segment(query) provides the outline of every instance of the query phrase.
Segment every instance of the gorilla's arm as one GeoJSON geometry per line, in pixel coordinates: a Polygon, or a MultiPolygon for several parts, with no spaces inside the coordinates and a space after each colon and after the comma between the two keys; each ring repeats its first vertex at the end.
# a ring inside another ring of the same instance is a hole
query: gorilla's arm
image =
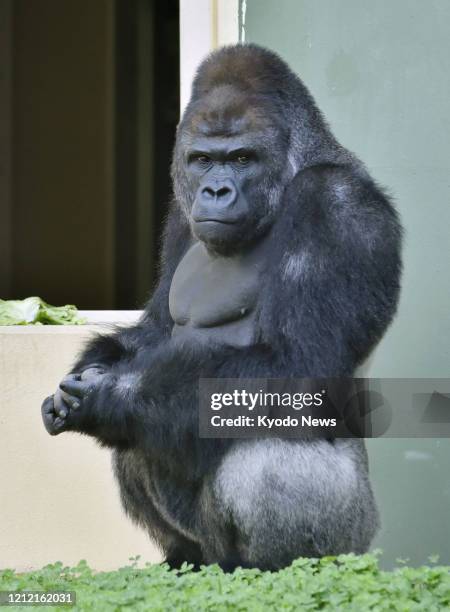
{"type": "Polygon", "coordinates": [[[347,376],[365,359],[380,339],[395,313],[399,294],[401,266],[401,228],[395,211],[387,198],[362,167],[323,165],[300,171],[285,193],[285,212],[274,230],[273,243],[280,251],[278,257],[274,257],[270,283],[264,283],[260,323],[263,343],[286,353],[289,374],[306,377],[347,376]]]}
{"type": "Polygon", "coordinates": [[[203,344],[186,346],[181,351],[176,342],[161,344],[152,355],[144,351],[136,356],[133,360],[114,365],[109,370],[83,379],[78,375],[69,375],[60,383],[66,402],[63,408],[64,414],[60,415],[53,396],[46,399],[42,408],[44,422],[48,432],[53,435],[68,431],[74,431],[95,437],[102,445],[115,448],[140,447],[151,456],[161,456],[165,461],[174,460],[195,477],[202,475],[212,467],[212,462],[221,456],[221,450],[231,443],[226,440],[208,440],[198,438],[198,381],[200,377],[226,377],[232,371],[243,377],[283,377],[285,364],[270,350],[265,347],[235,348],[212,343],[208,348],[203,344]]]}
{"type": "Polygon", "coordinates": [[[168,307],[168,295],[172,276],[180,260],[187,248],[190,238],[189,228],[185,218],[180,211],[178,207],[173,204],[166,223],[163,240],[163,245],[160,266],[160,277],[156,288],[141,319],[136,325],[119,330],[114,333],[107,335],[98,334],[88,343],[71,370],[72,373],[80,373],[95,364],[108,368],[122,360],[132,359],[140,347],[151,348],[157,346],[164,338],[169,336],[172,324],[168,307]]]}

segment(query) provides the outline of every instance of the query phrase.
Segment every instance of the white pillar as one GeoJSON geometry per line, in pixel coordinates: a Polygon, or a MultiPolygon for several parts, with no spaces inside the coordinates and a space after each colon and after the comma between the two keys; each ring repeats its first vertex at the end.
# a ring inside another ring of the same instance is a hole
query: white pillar
{"type": "Polygon", "coordinates": [[[238,0],[180,0],[180,105],[182,113],[189,99],[192,81],[197,68],[207,54],[219,46],[236,43],[239,39],[238,16],[239,4],[238,0]]]}

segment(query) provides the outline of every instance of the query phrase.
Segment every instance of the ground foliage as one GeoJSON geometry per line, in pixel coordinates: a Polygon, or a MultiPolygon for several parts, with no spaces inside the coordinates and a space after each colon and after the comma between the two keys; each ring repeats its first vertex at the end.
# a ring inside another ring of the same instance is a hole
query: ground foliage
{"type": "Polygon", "coordinates": [[[298,559],[289,567],[275,573],[238,569],[232,574],[226,574],[217,566],[208,566],[195,573],[186,565],[180,572],[170,571],[166,565],[148,565],[140,569],[135,558],[129,566],[108,572],[95,572],[83,560],[74,568],[65,567],[59,562],[36,571],[19,574],[10,569],[0,571],[0,590],[70,590],[76,592],[77,602],[75,608],[59,607],[44,608],[51,610],[73,609],[87,611],[151,610],[160,611],[215,611],[310,610],[353,610],[359,612],[366,610],[424,611],[431,612],[450,609],[450,567],[436,565],[414,568],[403,565],[391,571],[380,570],[377,555],[344,555],[319,559],[298,559]]]}

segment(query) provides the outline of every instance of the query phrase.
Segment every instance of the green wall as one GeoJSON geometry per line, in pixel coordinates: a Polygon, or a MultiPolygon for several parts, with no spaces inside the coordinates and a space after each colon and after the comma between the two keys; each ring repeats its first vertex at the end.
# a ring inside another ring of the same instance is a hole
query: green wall
{"type": "MultiPolygon", "coordinates": [[[[241,3],[241,27],[246,41],[259,43],[276,51],[297,71],[316,99],[341,143],[353,151],[365,162],[372,174],[393,196],[405,228],[403,289],[399,311],[395,321],[365,368],[365,374],[376,377],[450,377],[450,77],[450,2],[446,0],[277,0],[248,0],[241,3]]],[[[429,554],[439,553],[443,562],[450,563],[450,440],[372,440],[368,442],[373,482],[381,510],[383,527],[374,545],[384,549],[384,564],[389,565],[398,557],[409,557],[412,563],[425,562],[429,554]]]]}

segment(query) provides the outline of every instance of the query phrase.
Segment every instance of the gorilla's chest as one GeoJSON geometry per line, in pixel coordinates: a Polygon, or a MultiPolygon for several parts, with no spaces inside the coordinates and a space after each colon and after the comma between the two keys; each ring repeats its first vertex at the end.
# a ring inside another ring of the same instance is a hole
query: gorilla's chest
{"type": "Polygon", "coordinates": [[[237,346],[248,346],[254,342],[255,330],[255,319],[258,290],[263,262],[258,251],[231,257],[212,257],[201,243],[196,243],[188,251],[176,269],[172,282],[169,297],[169,307],[174,324],[172,336],[194,336],[201,340],[211,340],[237,346]]]}

